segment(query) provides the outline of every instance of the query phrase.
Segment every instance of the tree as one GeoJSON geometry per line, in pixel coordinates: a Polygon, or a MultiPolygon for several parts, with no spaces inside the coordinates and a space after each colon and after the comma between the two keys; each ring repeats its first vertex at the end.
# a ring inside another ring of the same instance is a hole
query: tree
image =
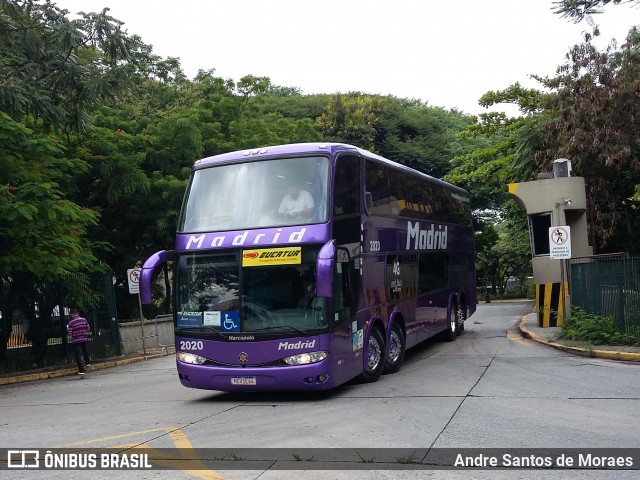
{"type": "Polygon", "coordinates": [[[503,90],[486,92],[478,102],[486,107],[507,103],[519,105],[522,116],[510,118],[504,113],[495,111],[481,114],[461,135],[467,142],[474,141],[475,150],[455,156],[451,162],[453,167],[444,179],[464,187],[470,191],[474,208],[474,225],[476,232],[476,266],[479,278],[487,285],[491,285],[494,293],[503,293],[508,276],[517,276],[522,284],[531,271],[530,246],[526,212],[508,197],[507,184],[534,179],[538,169],[534,156],[540,144],[541,119],[547,115],[544,109],[544,95],[536,89],[526,89],[517,83],[503,90]]]}
{"type": "Polygon", "coordinates": [[[376,131],[375,126],[383,102],[381,98],[355,93],[338,94],[331,97],[323,113],[317,120],[322,132],[327,140],[348,143],[369,150],[375,150],[375,141],[376,131]]]}
{"type": "Polygon", "coordinates": [[[614,42],[601,53],[592,43],[589,35],[584,43],[574,46],[567,55],[567,63],[561,67],[555,77],[538,79],[553,93],[547,97],[547,107],[551,113],[542,126],[542,142],[534,157],[538,166],[550,172],[552,160],[561,157],[569,158],[577,175],[586,177],[588,212],[592,229],[593,247],[600,251],[637,251],[639,247],[637,237],[640,224],[630,201],[640,185],[640,127],[637,120],[640,113],[640,32],[634,27],[630,31],[625,42],[618,48],[614,42]]]}
{"type": "Polygon", "coordinates": [[[531,272],[531,261],[530,248],[525,216],[525,224],[515,228],[509,224],[510,220],[502,221],[496,218],[483,221],[482,228],[478,229],[476,236],[476,271],[481,284],[477,286],[487,288],[492,294],[502,295],[506,292],[507,282],[510,277],[516,277],[520,285],[524,284],[526,278],[531,272]],[[518,236],[513,237],[514,233],[518,236]]]}
{"type": "Polygon", "coordinates": [[[443,177],[451,168],[450,159],[457,154],[470,151],[470,142],[464,145],[458,135],[472,122],[472,117],[453,111],[446,111],[441,108],[431,107],[418,100],[399,99],[394,97],[384,97],[375,126],[376,133],[375,142],[375,150],[382,155],[393,160],[439,178],[443,177]]]}
{"type": "MultiPolygon", "coordinates": [[[[0,305],[2,309],[3,337],[10,331],[14,307],[23,308],[25,317],[41,330],[33,345],[37,358],[46,349],[52,293],[48,290],[67,274],[87,273],[106,270],[106,266],[95,254],[104,250],[106,236],[96,240],[88,235],[97,226],[100,218],[98,209],[78,201],[79,181],[91,168],[90,160],[74,144],[87,124],[90,109],[98,103],[111,100],[128,85],[131,72],[135,71],[135,62],[145,57],[148,51],[139,38],[126,35],[121,29],[121,23],[107,15],[106,9],[100,14],[85,14],[78,20],[68,21],[65,11],[48,2],[32,0],[0,0],[0,145],[0,305]],[[17,305],[26,294],[30,300],[17,305]],[[16,295],[19,288],[25,295],[16,295]]],[[[89,284],[79,283],[84,298],[90,298],[89,284]]]]}
{"type": "Polygon", "coordinates": [[[554,13],[559,14],[561,17],[568,18],[577,24],[585,18],[589,18],[593,15],[602,13],[602,7],[611,4],[617,5],[627,3],[640,3],[640,0],[562,0],[553,2],[556,6],[554,13]]]}
{"type": "Polygon", "coordinates": [[[68,177],[76,172],[86,171],[88,165],[79,159],[63,157],[64,150],[58,138],[51,134],[39,133],[21,123],[12,120],[7,114],[0,112],[0,243],[2,247],[0,258],[0,273],[26,272],[39,277],[62,275],[74,272],[95,270],[98,263],[91,249],[95,246],[84,237],[88,229],[99,221],[96,210],[81,207],[67,198],[61,186],[66,184],[68,177]]]}
{"type": "Polygon", "coordinates": [[[572,47],[567,55],[567,63],[559,67],[556,77],[549,78],[534,76],[549,93],[523,89],[517,84],[499,92],[489,92],[482,97],[481,103],[488,106],[503,102],[517,103],[524,115],[510,120],[503,114],[495,112],[481,116],[478,124],[472,126],[465,135],[483,135],[490,142],[488,147],[454,159],[455,168],[447,178],[468,188],[474,194],[474,204],[494,209],[503,202],[506,191],[501,189],[508,183],[535,179],[538,172],[551,171],[553,160],[562,157],[571,158],[575,174],[585,177],[587,188],[588,212],[594,250],[601,252],[627,250],[638,251],[637,237],[640,225],[636,210],[640,196],[640,164],[637,160],[640,147],[640,134],[637,121],[640,90],[640,57],[637,52],[640,44],[638,32],[634,27],[620,48],[614,42],[602,53],[591,42],[595,33],[586,35],[584,43],[572,47]]]}
{"type": "Polygon", "coordinates": [[[42,3],[35,0],[0,0],[0,56],[3,60],[0,64],[0,109],[16,120],[29,114],[47,126],[80,129],[87,120],[86,109],[99,101],[112,98],[127,85],[128,76],[132,69],[130,63],[136,52],[144,50],[143,45],[138,37],[130,37],[121,30],[122,23],[107,15],[108,9],[104,9],[100,14],[90,13],[77,20],[67,20],[65,11],[48,2],[42,3]]]}
{"type": "Polygon", "coordinates": [[[503,103],[517,104],[523,116],[509,118],[502,112],[483,113],[460,135],[476,149],[458,155],[451,160],[452,170],[445,176],[446,180],[464,187],[472,193],[472,203],[475,208],[502,211],[508,199],[506,186],[510,183],[533,180],[539,171],[534,156],[540,144],[541,119],[546,117],[542,93],[535,89],[525,89],[518,83],[500,91],[491,91],[484,94],[479,102],[482,106],[489,107],[503,103]]]}
{"type": "Polygon", "coordinates": [[[141,43],[138,38],[130,38],[120,29],[121,23],[105,14],[86,14],[79,20],[69,21],[65,16],[66,12],[47,2],[2,0],[0,55],[4,61],[0,63],[0,111],[0,131],[3,137],[0,170],[2,221],[1,239],[4,246],[0,261],[4,273],[26,271],[36,275],[56,275],[100,268],[92,250],[95,245],[83,238],[90,226],[97,223],[99,216],[97,211],[86,205],[82,207],[72,199],[78,190],[77,178],[88,171],[89,163],[80,156],[69,154],[68,147],[70,131],[84,125],[91,106],[114,95],[126,85],[127,62],[141,43]],[[55,132],[67,132],[66,142],[55,132]]]}

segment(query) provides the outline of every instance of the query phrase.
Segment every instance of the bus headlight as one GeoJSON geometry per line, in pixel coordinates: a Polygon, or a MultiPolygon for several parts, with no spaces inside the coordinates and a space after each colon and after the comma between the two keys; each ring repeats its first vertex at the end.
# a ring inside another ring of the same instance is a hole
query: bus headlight
{"type": "Polygon", "coordinates": [[[328,352],[324,351],[318,351],[316,352],[303,353],[284,358],[284,361],[289,365],[305,365],[319,362],[323,360],[328,356],[328,352]]]}
{"type": "Polygon", "coordinates": [[[207,360],[207,359],[198,355],[191,353],[178,351],[176,355],[177,355],[177,359],[184,363],[200,365],[204,364],[207,360]]]}

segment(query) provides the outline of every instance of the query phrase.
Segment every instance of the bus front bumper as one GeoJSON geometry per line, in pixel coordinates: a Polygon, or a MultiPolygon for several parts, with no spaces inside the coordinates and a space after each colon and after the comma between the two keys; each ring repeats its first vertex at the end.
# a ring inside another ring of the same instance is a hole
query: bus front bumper
{"type": "Polygon", "coordinates": [[[334,383],[329,370],[329,361],[325,360],[314,364],[282,367],[244,368],[228,368],[212,366],[187,364],[177,360],[177,368],[180,381],[185,387],[229,392],[242,391],[311,390],[326,390],[334,387],[334,383]]]}

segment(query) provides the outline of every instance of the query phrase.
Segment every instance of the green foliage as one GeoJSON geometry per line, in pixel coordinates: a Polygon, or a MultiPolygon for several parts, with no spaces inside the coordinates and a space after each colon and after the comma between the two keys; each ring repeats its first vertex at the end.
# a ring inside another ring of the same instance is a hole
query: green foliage
{"type": "Polygon", "coordinates": [[[255,117],[259,118],[265,115],[272,114],[276,114],[286,118],[295,119],[307,119],[311,120],[315,123],[316,119],[322,115],[330,99],[331,95],[307,95],[295,94],[284,96],[268,91],[261,98],[261,103],[251,104],[245,112],[247,116],[255,117]]]}
{"type": "Polygon", "coordinates": [[[84,237],[89,227],[97,224],[98,214],[93,210],[81,207],[67,198],[61,188],[76,171],[86,171],[88,165],[80,159],[63,157],[64,150],[56,137],[50,134],[38,133],[0,112],[0,242],[3,247],[0,257],[0,272],[28,272],[38,277],[61,275],[81,271],[91,271],[101,268],[92,252],[93,244],[84,237]]]}
{"type": "MultiPolygon", "coordinates": [[[[518,81],[516,83],[501,91],[490,91],[486,93],[480,98],[479,103],[481,106],[488,107],[502,103],[510,103],[517,104],[522,114],[531,114],[541,112],[541,99],[542,93],[536,89],[527,89],[522,87],[518,81]]],[[[480,115],[488,120],[495,115],[492,113],[480,115]]],[[[504,120],[504,113],[502,117],[504,120]]]]}
{"type": "Polygon", "coordinates": [[[618,331],[615,326],[614,320],[610,317],[604,317],[589,313],[579,307],[571,306],[571,317],[564,319],[562,330],[562,339],[585,341],[595,345],[635,345],[640,346],[640,339],[635,337],[618,331]]]}
{"type": "MultiPolygon", "coordinates": [[[[507,290],[507,280],[511,277],[517,278],[519,284],[524,285],[531,271],[531,258],[526,216],[521,207],[513,202],[508,202],[503,219],[489,213],[484,215],[476,214],[476,234],[475,238],[476,250],[476,265],[477,275],[481,286],[492,285],[491,294],[503,296],[507,290]]],[[[518,294],[524,296],[524,291],[518,294]]]]}
{"type": "Polygon", "coordinates": [[[365,149],[375,150],[375,138],[376,134],[375,125],[384,101],[379,97],[368,96],[355,93],[348,94],[338,94],[331,97],[324,111],[317,121],[325,138],[330,141],[339,141],[355,145],[365,149]]]}
{"type": "Polygon", "coordinates": [[[27,0],[1,0],[0,29],[2,36],[0,43],[0,91],[0,109],[16,119],[24,115],[31,115],[54,127],[80,128],[86,123],[86,109],[95,102],[114,97],[125,86],[131,70],[129,62],[144,46],[137,37],[130,37],[121,30],[122,23],[107,15],[107,8],[100,14],[88,14],[77,20],[66,19],[66,11],[58,9],[54,4],[27,0]]]}
{"type": "Polygon", "coordinates": [[[453,167],[444,179],[470,190],[472,197],[472,204],[479,209],[501,210],[508,198],[507,184],[533,179],[536,172],[534,156],[540,142],[539,135],[539,119],[543,116],[544,94],[534,89],[524,89],[517,83],[501,91],[490,91],[482,96],[479,103],[483,106],[489,107],[503,103],[517,103],[524,116],[509,118],[502,112],[492,112],[481,114],[475,123],[470,125],[461,135],[464,140],[472,143],[475,149],[456,156],[451,163],[453,167]]]}
{"type": "Polygon", "coordinates": [[[506,146],[502,142],[486,148],[480,148],[468,154],[455,157],[451,162],[452,170],[445,176],[445,180],[460,186],[471,192],[472,196],[472,205],[478,209],[499,209],[508,199],[506,185],[510,183],[509,156],[501,154],[500,150],[506,146]]]}
{"type": "Polygon", "coordinates": [[[554,13],[558,14],[562,17],[567,18],[576,23],[580,22],[585,18],[589,18],[593,15],[599,14],[603,12],[602,7],[611,4],[617,5],[623,3],[640,3],[639,0],[560,0],[554,2],[555,8],[554,13]]]}
{"type": "MultiPolygon", "coordinates": [[[[505,211],[508,183],[535,180],[538,173],[552,171],[552,161],[563,156],[572,160],[574,174],[585,177],[587,188],[587,215],[596,251],[637,251],[640,247],[637,236],[640,231],[640,218],[637,214],[640,198],[640,170],[637,158],[640,153],[638,122],[640,100],[637,80],[640,76],[639,33],[634,28],[619,49],[614,43],[602,53],[590,42],[598,33],[596,28],[593,33],[585,36],[585,42],[570,49],[566,62],[552,79],[534,76],[546,90],[545,94],[534,89],[524,89],[517,83],[503,90],[487,92],[480,100],[480,104],[489,107],[505,103],[517,103],[523,115],[516,118],[508,118],[504,113],[496,112],[481,115],[461,136],[478,141],[476,150],[455,157],[452,162],[453,168],[445,179],[468,189],[472,195],[472,203],[479,211],[486,209],[496,212],[496,218],[512,218],[513,231],[508,225],[509,238],[519,238],[517,233],[526,231],[526,225],[516,218],[525,219],[522,215],[505,211]]],[[[493,256],[500,255],[498,241],[491,243],[493,223],[485,221],[476,211],[478,267],[481,276],[493,277],[497,267],[493,256]]],[[[561,2],[568,7],[574,6],[587,2],[561,2]]]]}
{"type": "Polygon", "coordinates": [[[466,153],[472,150],[472,143],[462,139],[459,135],[471,122],[473,118],[454,111],[446,111],[441,108],[430,107],[419,101],[384,96],[376,125],[375,151],[388,158],[436,177],[441,178],[451,170],[451,158],[459,154],[466,153]]]}
{"type": "Polygon", "coordinates": [[[542,124],[540,145],[534,159],[541,170],[550,171],[553,160],[560,157],[570,158],[575,174],[586,178],[588,213],[596,240],[596,247],[601,251],[636,251],[640,248],[637,237],[640,224],[626,202],[633,196],[640,181],[640,170],[637,159],[640,154],[640,131],[637,119],[640,114],[640,90],[638,82],[640,75],[640,32],[632,27],[625,42],[619,47],[613,43],[602,53],[592,44],[589,34],[582,44],[574,46],[567,55],[568,61],[558,71],[558,75],[553,78],[539,78],[543,85],[553,91],[546,99],[546,106],[550,114],[542,124]]]}

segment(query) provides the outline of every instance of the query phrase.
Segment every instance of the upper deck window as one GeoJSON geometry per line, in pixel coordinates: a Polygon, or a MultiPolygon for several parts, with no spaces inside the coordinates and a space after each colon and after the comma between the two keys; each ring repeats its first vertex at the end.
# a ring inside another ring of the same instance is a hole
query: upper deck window
{"type": "Polygon", "coordinates": [[[365,183],[368,213],[372,215],[380,215],[420,219],[466,225],[471,225],[471,210],[468,196],[461,191],[456,190],[437,180],[428,180],[416,174],[394,168],[375,162],[367,161],[365,167],[365,183]]]}
{"type": "Polygon", "coordinates": [[[183,207],[178,232],[201,232],[273,227],[285,225],[325,222],[327,218],[329,158],[315,156],[307,157],[285,158],[226,165],[197,170],[193,174],[183,207]]]}

